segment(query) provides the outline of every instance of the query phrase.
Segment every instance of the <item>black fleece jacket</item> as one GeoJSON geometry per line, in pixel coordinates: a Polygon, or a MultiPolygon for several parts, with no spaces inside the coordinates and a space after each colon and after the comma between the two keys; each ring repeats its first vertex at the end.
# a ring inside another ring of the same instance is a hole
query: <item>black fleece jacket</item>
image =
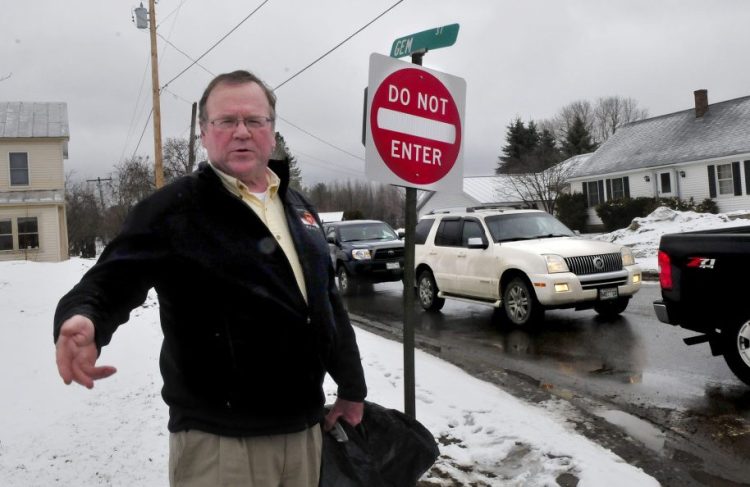
{"type": "Polygon", "coordinates": [[[285,254],[262,221],[246,204],[226,190],[217,175],[204,161],[195,173],[178,179],[139,203],[130,213],[118,237],[109,244],[98,261],[58,304],[54,320],[54,338],[56,342],[62,322],[77,313],[88,317],[95,323],[97,348],[108,344],[116,328],[128,320],[130,311],[144,302],[149,288],[156,288],[164,337],[159,363],[164,382],[162,395],[170,410],[169,431],[195,429],[227,436],[254,436],[301,431],[322,419],[324,400],[322,381],[327,371],[337,383],[339,398],[362,402],[367,392],[355,335],[335,285],[327,244],[314,209],[299,193],[288,187],[288,165],[272,160],[270,166],[282,181],[279,190],[292,238],[303,269],[308,296],[306,304],[285,254]]]}

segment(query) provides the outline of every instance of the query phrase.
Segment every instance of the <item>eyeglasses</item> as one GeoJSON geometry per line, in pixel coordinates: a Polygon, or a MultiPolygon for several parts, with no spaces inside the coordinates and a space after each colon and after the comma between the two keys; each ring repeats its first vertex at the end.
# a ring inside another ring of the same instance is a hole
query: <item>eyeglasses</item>
{"type": "Polygon", "coordinates": [[[216,119],[209,122],[215,129],[222,131],[232,131],[236,129],[241,121],[248,131],[255,131],[266,127],[274,121],[274,119],[269,117],[254,117],[238,118],[228,117],[216,119]]]}

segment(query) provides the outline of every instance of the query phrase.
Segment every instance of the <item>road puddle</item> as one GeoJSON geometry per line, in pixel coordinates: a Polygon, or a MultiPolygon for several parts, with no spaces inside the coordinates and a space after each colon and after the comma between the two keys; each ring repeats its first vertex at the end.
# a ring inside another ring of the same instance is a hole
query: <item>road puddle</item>
{"type": "Polygon", "coordinates": [[[610,423],[624,430],[628,435],[637,440],[651,450],[660,454],[663,452],[666,438],[663,432],[649,423],[637,417],[619,410],[600,410],[595,412],[596,415],[601,417],[610,423]]]}

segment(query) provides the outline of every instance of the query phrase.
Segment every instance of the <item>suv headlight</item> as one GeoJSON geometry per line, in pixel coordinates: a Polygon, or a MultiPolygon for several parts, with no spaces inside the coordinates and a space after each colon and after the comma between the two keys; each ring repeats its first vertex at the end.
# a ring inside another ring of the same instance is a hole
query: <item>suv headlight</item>
{"type": "Polygon", "coordinates": [[[559,255],[548,254],[544,256],[546,262],[547,270],[550,274],[554,273],[569,272],[569,269],[563,257],[559,255]]]}
{"type": "Polygon", "coordinates": [[[631,250],[629,247],[623,247],[620,249],[622,260],[623,266],[628,266],[633,265],[635,264],[635,260],[631,250]]]}
{"type": "Polygon", "coordinates": [[[352,258],[356,260],[366,260],[371,259],[371,254],[369,249],[353,249],[352,252],[352,258]]]}

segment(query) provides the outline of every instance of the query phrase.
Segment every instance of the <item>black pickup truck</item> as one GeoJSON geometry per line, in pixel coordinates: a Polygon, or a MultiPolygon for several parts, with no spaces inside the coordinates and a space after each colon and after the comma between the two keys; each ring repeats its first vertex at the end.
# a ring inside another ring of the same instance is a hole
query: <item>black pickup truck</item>
{"type": "Polygon", "coordinates": [[[665,235],[661,237],[658,258],[662,299],[652,303],[659,321],[695,331],[701,334],[684,340],[687,345],[709,342],[713,355],[723,355],[731,370],[744,382],[750,384],[750,226],[745,226],[665,235]]]}

